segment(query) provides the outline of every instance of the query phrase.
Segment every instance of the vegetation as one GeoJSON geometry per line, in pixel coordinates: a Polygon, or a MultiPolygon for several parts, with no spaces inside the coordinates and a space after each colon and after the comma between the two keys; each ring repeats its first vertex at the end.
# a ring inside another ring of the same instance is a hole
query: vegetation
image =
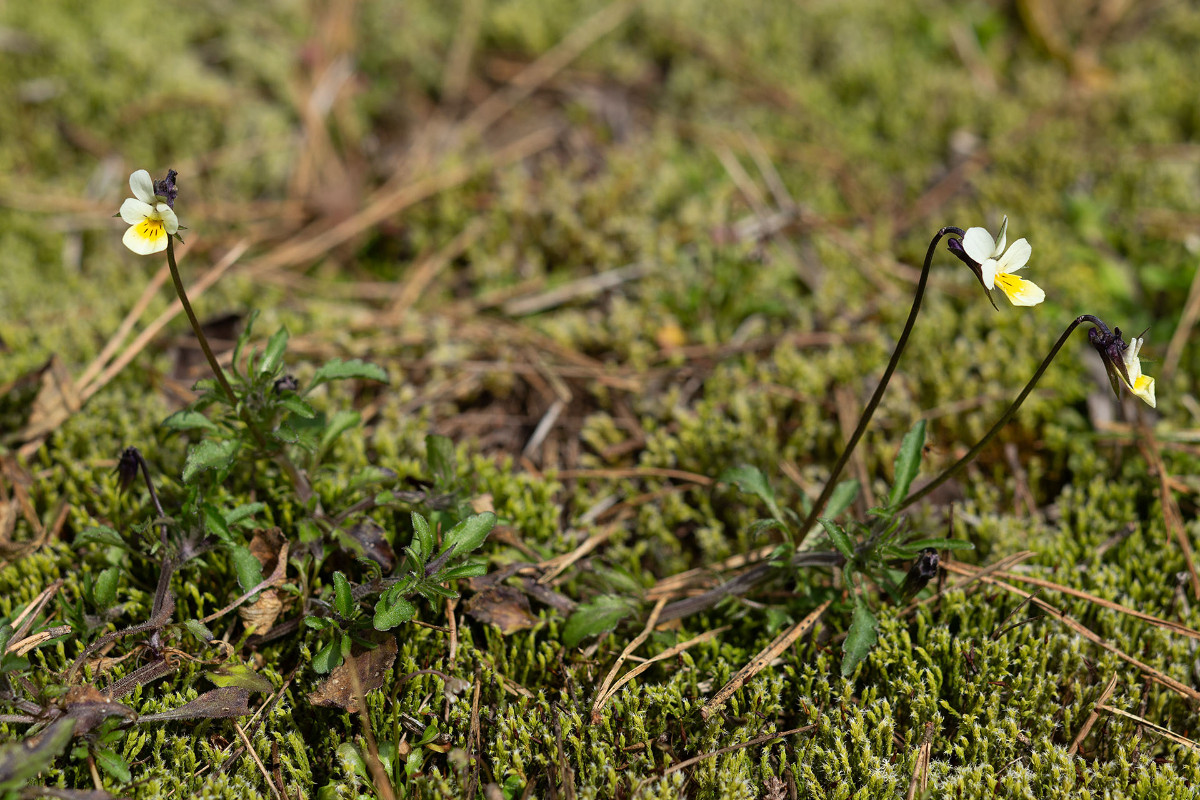
{"type": "Polygon", "coordinates": [[[612,2],[302,3],[168,8],[98,1],[0,7],[0,112],[7,121],[0,159],[0,797],[1010,797],[1191,797],[1199,778],[1197,632],[1195,379],[1197,156],[1200,13],[1189,4],[947,3],[612,2]],[[1012,291],[1016,244],[987,264],[973,229],[997,231],[1005,214],[1033,251],[1024,272],[1046,296],[1012,291]],[[136,169],[160,180],[172,168],[177,187],[126,187],[136,169]],[[141,205],[113,220],[130,188],[141,205]]]}

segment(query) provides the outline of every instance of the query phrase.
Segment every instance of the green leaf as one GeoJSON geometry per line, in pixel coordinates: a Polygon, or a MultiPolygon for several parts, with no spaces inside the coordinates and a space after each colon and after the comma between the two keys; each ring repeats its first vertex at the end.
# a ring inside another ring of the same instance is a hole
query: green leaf
{"type": "Polygon", "coordinates": [[[344,619],[348,619],[352,616],[355,604],[353,600],[351,587],[345,576],[340,571],[334,573],[333,577],[335,593],[335,609],[340,616],[344,619]]]}
{"type": "Polygon", "coordinates": [[[294,394],[284,394],[278,398],[277,402],[282,407],[288,410],[295,415],[304,419],[313,419],[316,415],[316,411],[307,403],[299,397],[294,394]]]}
{"type": "Polygon", "coordinates": [[[96,762],[107,774],[121,784],[128,783],[131,779],[130,767],[124,758],[111,749],[106,748],[95,750],[93,754],[96,762]]]}
{"type": "Polygon", "coordinates": [[[443,540],[442,553],[453,546],[455,557],[465,556],[480,547],[498,520],[493,512],[485,512],[464,519],[448,532],[443,540]]]}
{"type": "Polygon", "coordinates": [[[734,485],[742,492],[756,495],[765,503],[773,517],[782,522],[786,521],[777,503],[774,493],[765,476],[758,468],[748,465],[742,465],[725,470],[717,479],[721,482],[734,485]]]}
{"type": "Polygon", "coordinates": [[[845,557],[847,561],[852,561],[855,555],[853,542],[841,527],[836,523],[826,518],[820,518],[819,521],[824,528],[835,548],[845,557]]]}
{"type": "Polygon", "coordinates": [[[274,687],[270,680],[256,672],[246,665],[237,665],[225,664],[215,670],[204,673],[214,685],[221,688],[232,687],[243,688],[253,692],[268,694],[274,691],[274,687]]]}
{"type": "Polygon", "coordinates": [[[749,534],[754,537],[760,536],[771,530],[779,530],[785,533],[789,532],[787,526],[778,520],[774,519],[760,519],[752,522],[748,530],[749,534]]]}
{"type": "Polygon", "coordinates": [[[333,626],[335,623],[331,620],[325,618],[312,616],[308,616],[304,618],[304,624],[308,627],[320,631],[333,626]]]}
{"type": "Polygon", "coordinates": [[[73,547],[80,547],[86,544],[95,543],[119,547],[126,547],[126,543],[114,529],[106,526],[94,526],[85,529],[76,536],[73,542],[73,547]]]}
{"type": "Polygon", "coordinates": [[[602,634],[612,629],[623,619],[632,614],[634,609],[625,599],[610,595],[600,595],[591,602],[579,606],[572,614],[562,629],[561,637],[565,647],[573,648],[585,638],[602,634]]]}
{"type": "Polygon", "coordinates": [[[186,484],[191,482],[199,472],[208,469],[214,469],[219,473],[231,468],[240,445],[239,440],[231,439],[218,442],[211,440],[203,440],[190,447],[181,480],[186,484]]]}
{"type": "Polygon", "coordinates": [[[233,352],[231,364],[235,374],[239,374],[239,367],[241,359],[241,353],[250,339],[252,334],[253,326],[258,317],[259,313],[259,309],[254,309],[250,313],[246,321],[245,327],[237,339],[233,352]]]}
{"type": "Polygon", "coordinates": [[[831,519],[836,518],[852,504],[857,496],[860,488],[859,482],[853,479],[849,479],[838,484],[832,493],[825,509],[825,516],[831,519]]]}
{"type": "Polygon", "coordinates": [[[226,524],[231,527],[247,519],[257,513],[266,509],[266,503],[262,502],[251,502],[253,503],[244,504],[225,512],[222,512],[222,516],[226,524]]]}
{"type": "Polygon", "coordinates": [[[975,550],[974,544],[963,540],[951,539],[922,539],[895,545],[890,548],[904,555],[914,555],[923,549],[930,548],[941,550],[975,550]]]}
{"type": "Polygon", "coordinates": [[[173,430],[182,431],[201,429],[212,432],[219,432],[219,427],[202,413],[191,409],[184,409],[169,416],[161,423],[163,427],[173,430]]]}
{"type": "Polygon", "coordinates": [[[449,437],[431,434],[426,436],[426,456],[430,472],[436,487],[440,489],[452,488],[455,484],[457,479],[455,450],[453,441],[449,437]]]}
{"type": "Polygon", "coordinates": [[[389,597],[390,592],[386,592],[376,604],[373,622],[374,629],[381,631],[387,631],[411,620],[416,615],[416,607],[401,594],[397,593],[389,597]]]}
{"type": "Polygon", "coordinates": [[[202,509],[207,529],[222,542],[229,544],[236,543],[232,531],[223,513],[212,504],[204,503],[202,509]]]}
{"type": "Polygon", "coordinates": [[[262,583],[263,579],[261,562],[244,546],[237,544],[230,544],[227,548],[241,587],[244,591],[248,591],[262,583]]]}
{"type": "Polygon", "coordinates": [[[198,620],[194,619],[190,619],[183,622],[184,627],[199,641],[207,643],[212,641],[215,637],[209,628],[198,620]]]}
{"type": "Polygon", "coordinates": [[[318,448],[319,452],[325,452],[342,433],[357,426],[361,420],[361,415],[355,411],[342,410],[335,413],[329,420],[320,440],[318,448]]]}
{"type": "Polygon", "coordinates": [[[925,441],[926,425],[925,420],[919,420],[905,436],[894,464],[894,483],[889,498],[889,507],[894,508],[907,496],[909,488],[919,472],[922,453],[925,441]]]}
{"type": "Polygon", "coordinates": [[[94,590],[94,597],[96,605],[99,609],[107,609],[111,607],[115,600],[118,579],[120,572],[119,568],[114,566],[103,570],[96,579],[94,590]]]}
{"type": "Polygon", "coordinates": [[[258,373],[263,374],[274,374],[280,367],[288,344],[289,336],[286,327],[281,327],[269,340],[262,360],[258,367],[258,373]]]}
{"type": "Polygon", "coordinates": [[[433,533],[427,520],[419,513],[414,511],[411,516],[414,530],[414,543],[418,545],[418,552],[422,562],[427,561],[433,552],[435,542],[433,533]]]}
{"type": "Polygon", "coordinates": [[[484,575],[487,571],[487,564],[478,562],[470,562],[438,572],[435,578],[438,583],[447,582],[453,580],[484,575]]]}
{"type": "Polygon", "coordinates": [[[357,359],[346,361],[336,358],[331,360],[317,370],[311,383],[305,392],[306,394],[320,384],[325,382],[357,378],[374,380],[387,384],[388,380],[386,372],[376,365],[357,359]]]}
{"type": "Polygon", "coordinates": [[[876,642],[877,634],[877,620],[863,598],[855,594],[855,607],[852,622],[843,645],[842,678],[849,678],[858,664],[865,658],[876,642]]]}
{"type": "Polygon", "coordinates": [[[325,646],[313,657],[312,664],[315,671],[320,674],[326,674],[341,664],[343,660],[340,644],[340,636],[325,646]]]}

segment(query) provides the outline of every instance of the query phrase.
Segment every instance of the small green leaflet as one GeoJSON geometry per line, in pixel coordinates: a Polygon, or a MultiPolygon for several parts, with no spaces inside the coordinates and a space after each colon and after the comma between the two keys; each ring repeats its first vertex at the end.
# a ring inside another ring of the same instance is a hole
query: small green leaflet
{"type": "Polygon", "coordinates": [[[843,678],[849,678],[858,664],[865,658],[876,642],[877,636],[877,620],[864,599],[855,593],[855,607],[852,622],[843,645],[844,654],[841,673],[843,678]]]}
{"type": "Polygon", "coordinates": [[[905,498],[913,481],[918,474],[925,440],[926,424],[925,420],[919,420],[905,436],[894,464],[895,477],[888,504],[890,508],[896,508],[905,498]]]}

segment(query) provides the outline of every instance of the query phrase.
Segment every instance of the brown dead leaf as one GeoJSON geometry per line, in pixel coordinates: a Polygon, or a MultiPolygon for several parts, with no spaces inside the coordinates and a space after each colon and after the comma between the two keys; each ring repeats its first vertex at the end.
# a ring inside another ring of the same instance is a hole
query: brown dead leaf
{"type": "Polygon", "coordinates": [[[395,635],[381,635],[376,649],[359,652],[359,648],[355,648],[353,662],[349,661],[335,668],[329,675],[308,697],[315,705],[340,708],[355,714],[360,710],[358,696],[350,669],[357,669],[358,681],[363,695],[382,686],[386,675],[395,660],[398,649],[395,635]]]}
{"type": "Polygon", "coordinates": [[[507,586],[494,586],[474,595],[465,605],[466,612],[478,621],[498,627],[504,635],[509,635],[518,631],[534,627],[539,621],[531,612],[528,598],[520,590],[507,586]]]}
{"type": "MultiPolygon", "coordinates": [[[[284,608],[284,601],[274,588],[261,591],[256,602],[238,609],[239,616],[247,627],[253,626],[256,634],[262,635],[269,632],[284,608]]],[[[276,528],[256,530],[248,547],[251,553],[262,565],[264,575],[272,575],[279,565],[280,557],[286,559],[288,550],[287,542],[280,529],[276,528]]],[[[285,568],[273,585],[278,586],[286,582],[285,568]]]]}
{"type": "Polygon", "coordinates": [[[368,518],[361,521],[352,526],[348,531],[349,536],[362,547],[362,554],[367,558],[379,564],[385,574],[390,573],[395,566],[396,560],[395,552],[385,537],[383,528],[373,520],[368,518]]]}
{"type": "Polygon", "coordinates": [[[75,720],[75,735],[81,735],[96,728],[108,717],[117,716],[132,718],[136,715],[134,710],[123,704],[113,701],[110,697],[91,686],[85,685],[70,688],[60,698],[59,703],[66,716],[75,720]]]}

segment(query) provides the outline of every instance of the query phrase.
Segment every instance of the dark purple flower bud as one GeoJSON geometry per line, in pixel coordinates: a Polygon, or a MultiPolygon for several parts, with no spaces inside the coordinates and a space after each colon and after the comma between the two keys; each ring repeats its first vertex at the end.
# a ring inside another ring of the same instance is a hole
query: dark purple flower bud
{"type": "Polygon", "coordinates": [[[286,374],[274,382],[273,387],[275,393],[280,394],[286,391],[295,392],[299,389],[299,384],[296,378],[290,374],[286,374]]]}
{"type": "Polygon", "coordinates": [[[120,491],[124,492],[129,490],[137,478],[142,456],[136,447],[128,447],[122,452],[116,469],[120,491]]]}
{"type": "Polygon", "coordinates": [[[900,593],[905,600],[910,599],[923,589],[938,572],[940,559],[937,549],[926,548],[921,550],[911,566],[901,587],[900,593]]]}
{"type": "Polygon", "coordinates": [[[956,257],[969,267],[975,275],[994,309],[998,310],[990,291],[984,281],[982,274],[982,265],[973,259],[966,251],[962,243],[961,239],[953,238],[947,238],[947,249],[956,257]]]}
{"type": "Polygon", "coordinates": [[[1101,357],[1110,381],[1114,394],[1120,397],[1119,385],[1122,381],[1128,385],[1132,385],[1127,371],[1123,354],[1127,346],[1118,327],[1109,332],[1106,326],[1098,325],[1088,330],[1088,338],[1101,357]]]}
{"type": "Polygon", "coordinates": [[[176,185],[176,178],[178,173],[174,169],[169,169],[166,178],[160,181],[156,181],[154,185],[156,195],[164,198],[168,206],[173,209],[174,203],[178,193],[178,189],[176,185]]]}

